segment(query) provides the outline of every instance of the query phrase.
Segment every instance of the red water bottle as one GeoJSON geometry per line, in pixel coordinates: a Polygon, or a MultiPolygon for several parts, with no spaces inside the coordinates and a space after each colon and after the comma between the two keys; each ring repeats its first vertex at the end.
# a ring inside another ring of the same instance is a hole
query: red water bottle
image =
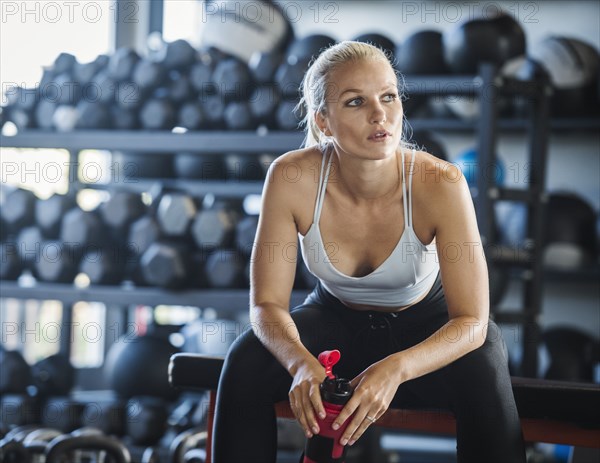
{"type": "Polygon", "coordinates": [[[352,396],[352,388],[349,380],[336,377],[332,372],[332,368],[339,360],[341,356],[339,350],[323,351],[318,357],[319,362],[325,367],[327,376],[320,386],[320,390],[322,401],[326,414],[324,420],[317,417],[320,433],[307,440],[305,449],[303,463],[344,463],[347,446],[340,445],[340,439],[351,419],[346,420],[337,430],[332,429],[332,425],[342,409],[352,396]]]}

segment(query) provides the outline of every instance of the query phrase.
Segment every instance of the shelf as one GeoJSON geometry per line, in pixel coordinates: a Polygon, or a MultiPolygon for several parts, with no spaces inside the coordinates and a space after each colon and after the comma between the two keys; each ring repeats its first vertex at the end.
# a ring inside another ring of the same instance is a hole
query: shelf
{"type": "MultiPolygon", "coordinates": [[[[215,131],[191,132],[180,134],[164,131],[122,131],[92,130],[64,133],[36,130],[30,130],[11,136],[0,136],[0,146],[18,148],[51,148],[72,150],[95,149],[137,151],[165,153],[186,152],[212,153],[227,152],[242,152],[280,154],[301,147],[304,137],[303,131],[273,131],[261,136],[256,131],[215,131]]],[[[422,119],[417,118],[407,121],[414,130],[473,131],[478,127],[479,120],[470,121],[450,118],[422,119]]],[[[600,131],[600,116],[587,118],[560,118],[551,120],[550,127],[552,131],[600,131]]],[[[498,119],[498,129],[506,131],[520,131],[528,129],[528,122],[524,119],[498,119]]]]}
{"type": "Polygon", "coordinates": [[[0,146],[4,147],[27,148],[52,148],[72,150],[95,149],[172,153],[188,151],[208,153],[229,152],[275,153],[279,154],[301,146],[304,136],[303,132],[272,132],[265,135],[259,135],[256,131],[235,132],[220,131],[189,132],[181,134],[164,131],[122,131],[92,130],[63,133],[35,130],[23,132],[11,137],[2,135],[0,146]]]}
{"type": "MultiPolygon", "coordinates": [[[[218,309],[220,313],[238,313],[248,309],[249,289],[236,289],[216,290],[218,289],[169,291],[159,288],[143,288],[119,286],[92,286],[85,288],[79,288],[68,284],[38,283],[32,286],[21,286],[18,282],[6,281],[0,281],[0,297],[5,298],[49,300],[57,300],[70,304],[81,301],[96,302],[122,306],[133,305],[179,305],[205,307],[210,307],[218,309]]],[[[290,306],[293,307],[302,303],[310,290],[292,291],[290,306]]]]}
{"type": "Polygon", "coordinates": [[[251,194],[261,195],[264,183],[264,181],[219,181],[213,180],[209,181],[195,180],[169,179],[130,179],[106,184],[93,183],[95,184],[81,184],[81,188],[87,188],[97,190],[124,190],[139,193],[148,192],[154,185],[159,184],[166,187],[185,191],[187,193],[194,196],[202,196],[208,194],[213,194],[218,196],[239,197],[244,197],[251,194]]]}
{"type": "Polygon", "coordinates": [[[597,285],[600,284],[600,263],[597,263],[574,269],[545,268],[544,273],[544,277],[547,281],[555,283],[593,283],[597,285]]]}

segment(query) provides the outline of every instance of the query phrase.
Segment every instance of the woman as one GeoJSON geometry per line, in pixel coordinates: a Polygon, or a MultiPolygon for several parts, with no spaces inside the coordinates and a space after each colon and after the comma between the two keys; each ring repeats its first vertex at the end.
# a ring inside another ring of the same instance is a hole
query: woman
{"type": "Polygon", "coordinates": [[[264,187],[262,208],[252,257],[250,314],[253,329],[238,338],[228,353],[218,389],[214,445],[214,463],[274,462],[276,453],[276,423],[273,404],[287,398],[308,439],[319,431],[316,417],[324,412],[318,389],[326,374],[316,357],[323,350],[338,348],[343,356],[336,369],[339,376],[352,378],[353,396],[334,423],[334,427],[350,419],[340,443],[351,446],[392,404],[403,407],[440,407],[452,410],[457,417],[457,453],[459,462],[525,462],[525,454],[520,425],[511,387],[504,344],[496,325],[489,320],[488,275],[471,197],[465,180],[458,169],[422,151],[412,149],[401,139],[403,116],[396,75],[387,57],[377,48],[364,43],[343,42],[326,49],[310,67],[303,82],[303,104],[307,105],[307,140],[303,149],[284,154],[272,165],[264,187]],[[289,301],[295,274],[297,237],[306,266],[320,281],[302,305],[289,311],[289,301]]]}

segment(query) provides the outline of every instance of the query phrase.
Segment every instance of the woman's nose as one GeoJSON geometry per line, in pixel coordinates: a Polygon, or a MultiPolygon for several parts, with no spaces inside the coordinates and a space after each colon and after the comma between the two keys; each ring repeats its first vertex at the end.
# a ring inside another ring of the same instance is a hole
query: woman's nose
{"type": "Polygon", "coordinates": [[[381,124],[385,122],[386,120],[386,114],[383,107],[380,103],[374,103],[374,106],[371,115],[371,123],[376,124],[381,124]]]}

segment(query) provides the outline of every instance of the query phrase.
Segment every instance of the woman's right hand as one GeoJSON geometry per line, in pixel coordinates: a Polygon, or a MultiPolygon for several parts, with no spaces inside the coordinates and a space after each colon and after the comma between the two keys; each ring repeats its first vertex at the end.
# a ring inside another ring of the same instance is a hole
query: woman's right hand
{"type": "Polygon", "coordinates": [[[301,425],[307,437],[310,438],[315,434],[319,434],[319,427],[317,421],[317,414],[321,420],[325,418],[325,413],[320,394],[320,385],[326,376],[324,367],[314,358],[300,365],[293,377],[293,381],[289,393],[289,397],[291,408],[296,418],[301,425]]]}

